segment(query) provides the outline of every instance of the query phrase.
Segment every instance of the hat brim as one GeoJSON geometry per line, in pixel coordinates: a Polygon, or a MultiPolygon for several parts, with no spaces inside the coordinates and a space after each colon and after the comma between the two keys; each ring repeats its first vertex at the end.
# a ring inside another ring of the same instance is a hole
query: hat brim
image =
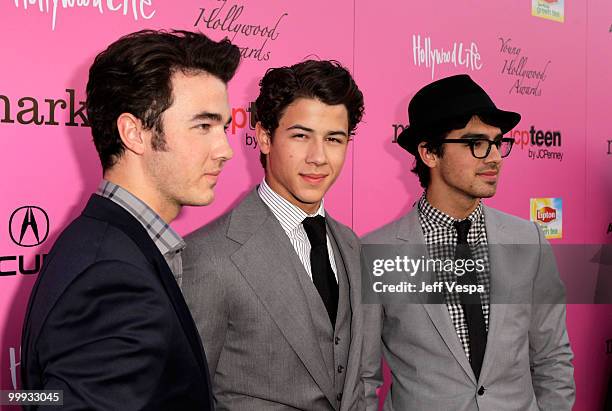
{"type": "Polygon", "coordinates": [[[409,125],[398,135],[397,140],[398,145],[412,154],[416,156],[418,144],[424,141],[425,134],[433,134],[451,130],[464,128],[472,117],[474,115],[478,115],[484,123],[500,128],[503,135],[511,130],[520,122],[521,116],[519,113],[495,109],[484,109],[478,111],[456,116],[452,118],[442,119],[437,124],[418,128],[409,125]]]}

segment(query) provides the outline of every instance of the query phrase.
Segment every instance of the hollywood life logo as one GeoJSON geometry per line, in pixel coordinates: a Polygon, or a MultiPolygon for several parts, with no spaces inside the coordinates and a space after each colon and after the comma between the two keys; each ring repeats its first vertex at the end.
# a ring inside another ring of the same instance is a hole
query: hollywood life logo
{"type": "Polygon", "coordinates": [[[9,369],[13,390],[17,390],[17,372],[19,368],[21,361],[21,348],[19,348],[19,355],[17,355],[16,348],[12,347],[9,347],[9,369]]]}
{"type": "Polygon", "coordinates": [[[56,126],[60,124],[57,120],[58,111],[62,111],[68,114],[69,120],[62,124],[69,127],[89,127],[85,105],[85,101],[77,101],[74,89],[66,89],[67,97],[63,98],[45,98],[41,100],[30,96],[21,97],[16,101],[9,96],[0,94],[0,124],[7,124],[18,123],[24,125],[51,126],[56,126]]]}
{"type": "Polygon", "coordinates": [[[542,95],[542,84],[546,81],[551,60],[548,60],[544,63],[540,63],[535,67],[529,60],[529,56],[526,56],[521,47],[514,43],[511,38],[498,37],[500,44],[499,53],[505,59],[501,70],[501,74],[511,79],[511,85],[508,91],[511,94],[515,94],[538,97],[542,95]]]}
{"type": "Polygon", "coordinates": [[[528,158],[535,160],[555,160],[562,161],[564,154],[561,149],[562,145],[562,133],[558,130],[541,130],[532,125],[528,130],[514,129],[510,131],[505,136],[512,137],[515,141],[514,145],[518,147],[522,150],[527,149],[528,158]]]}
{"type": "Polygon", "coordinates": [[[258,22],[246,21],[241,17],[245,9],[245,5],[235,4],[227,7],[227,0],[217,0],[218,7],[210,8],[203,7],[199,9],[198,15],[193,27],[201,26],[214,31],[218,31],[227,35],[233,43],[238,45],[243,59],[253,59],[259,61],[266,61],[270,59],[271,53],[268,49],[272,43],[278,39],[281,31],[280,28],[281,23],[288,13],[284,12],[279,13],[276,17],[271,17],[270,20],[263,24],[258,22]]]}
{"type": "Polygon", "coordinates": [[[53,0],[14,0],[14,4],[18,9],[21,5],[26,12],[30,6],[33,9],[38,8],[39,12],[52,15],[52,32],[56,27],[58,10],[63,10],[62,13],[72,12],[73,15],[76,8],[90,8],[97,9],[102,16],[105,12],[112,13],[121,13],[125,16],[131,15],[134,21],[138,21],[138,19],[149,20],[155,15],[156,10],[152,9],[152,0],[53,0]]]}
{"type": "MultiPolygon", "coordinates": [[[[19,246],[25,248],[29,248],[41,245],[48,237],[50,224],[47,213],[41,208],[37,206],[24,206],[16,209],[11,215],[9,219],[9,236],[14,243],[19,246]]],[[[0,277],[5,276],[14,276],[18,274],[25,275],[34,275],[39,273],[47,254],[37,254],[26,253],[17,255],[0,255],[0,277]],[[33,260],[33,265],[27,262],[31,257],[33,260]]]]}
{"type": "Polygon", "coordinates": [[[461,42],[455,42],[450,46],[446,48],[436,48],[432,46],[432,41],[430,37],[424,37],[422,39],[420,34],[416,35],[414,33],[412,37],[413,55],[413,64],[417,67],[423,66],[431,70],[431,78],[434,79],[436,66],[443,65],[451,65],[457,68],[464,68],[474,72],[480,70],[483,66],[477,44],[473,41],[468,44],[461,42]]]}

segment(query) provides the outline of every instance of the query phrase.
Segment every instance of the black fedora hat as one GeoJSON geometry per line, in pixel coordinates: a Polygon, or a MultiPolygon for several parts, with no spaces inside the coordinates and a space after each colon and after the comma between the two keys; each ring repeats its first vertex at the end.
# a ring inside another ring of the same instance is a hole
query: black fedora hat
{"type": "Polygon", "coordinates": [[[439,133],[465,127],[473,115],[478,115],[485,123],[500,128],[502,133],[506,133],[516,126],[521,118],[520,114],[514,112],[499,110],[485,91],[467,75],[463,74],[444,78],[429,84],[420,89],[411,100],[408,107],[409,126],[403,130],[397,139],[397,143],[403,148],[416,156],[418,144],[433,133],[439,133]]]}

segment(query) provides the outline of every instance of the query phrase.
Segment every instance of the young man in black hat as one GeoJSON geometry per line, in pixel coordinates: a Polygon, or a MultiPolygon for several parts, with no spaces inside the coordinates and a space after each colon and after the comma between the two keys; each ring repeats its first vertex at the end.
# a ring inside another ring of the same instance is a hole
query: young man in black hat
{"type": "Polygon", "coordinates": [[[420,244],[429,258],[449,256],[453,261],[481,259],[484,269],[464,273],[439,271],[428,274],[445,284],[438,303],[390,304],[365,304],[365,326],[363,375],[368,410],[377,410],[376,389],[382,384],[381,353],[391,368],[393,383],[385,402],[385,410],[571,410],[575,394],[571,351],[565,325],[564,293],[548,243],[537,225],[484,206],[480,200],[495,194],[503,159],[510,154],[513,140],[502,136],[519,122],[520,114],[498,110],[485,91],[467,75],[458,75],[439,80],[424,87],[411,100],[408,110],[410,125],[398,138],[398,144],[416,157],[415,172],[425,190],[423,196],[407,215],[365,237],[363,244],[387,244],[412,249],[420,244]],[[447,285],[454,283],[480,290],[472,294],[453,291],[447,285]]]}

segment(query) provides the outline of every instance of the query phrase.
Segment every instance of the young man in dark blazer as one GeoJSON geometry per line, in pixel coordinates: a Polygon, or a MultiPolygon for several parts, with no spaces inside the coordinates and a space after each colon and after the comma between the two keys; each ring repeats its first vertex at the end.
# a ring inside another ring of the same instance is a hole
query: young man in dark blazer
{"type": "Polygon", "coordinates": [[[362,337],[359,249],[358,239],[350,229],[331,218],[323,206],[323,197],[339,175],[344,162],[351,134],[361,119],[363,108],[362,94],[346,69],[330,61],[306,61],[296,65],[268,70],[260,84],[260,94],[256,101],[257,123],[256,134],[265,170],[265,179],[236,207],[227,214],[187,237],[184,282],[185,295],[206,347],[216,403],[219,410],[363,410],[363,388],[359,376],[362,337]]]}
{"type": "Polygon", "coordinates": [[[200,33],[142,31],[122,37],[97,56],[90,69],[87,87],[87,110],[94,140],[103,168],[103,179],[81,215],[68,226],[56,242],[32,291],[22,337],[22,377],[24,390],[63,390],[63,410],[213,410],[213,405],[206,359],[198,333],[180,290],[184,241],[169,225],[184,205],[207,205],[214,199],[213,189],[223,165],[232,155],[224,130],[230,118],[227,85],[239,64],[239,49],[227,41],[215,42],[200,33]]]}
{"type": "Polygon", "coordinates": [[[384,244],[408,251],[412,255],[451,261],[472,261],[472,270],[448,272],[432,269],[419,277],[427,283],[459,284],[466,289],[475,288],[475,293],[456,292],[424,293],[417,299],[392,304],[383,296],[382,304],[366,304],[363,373],[368,410],[378,410],[377,388],[382,384],[381,355],[387,360],[394,381],[385,401],[384,410],[468,411],[571,410],[574,399],[572,356],[565,324],[564,288],[559,278],[553,255],[541,229],[537,225],[483,205],[481,199],[495,195],[503,158],[510,154],[514,139],[502,137],[520,121],[520,114],[497,109],[485,91],[466,74],[439,80],[422,88],[411,101],[408,109],[410,125],[399,137],[398,144],[416,157],[415,172],[426,192],[407,215],[363,238],[364,256],[369,252],[368,244],[384,244]]]}

